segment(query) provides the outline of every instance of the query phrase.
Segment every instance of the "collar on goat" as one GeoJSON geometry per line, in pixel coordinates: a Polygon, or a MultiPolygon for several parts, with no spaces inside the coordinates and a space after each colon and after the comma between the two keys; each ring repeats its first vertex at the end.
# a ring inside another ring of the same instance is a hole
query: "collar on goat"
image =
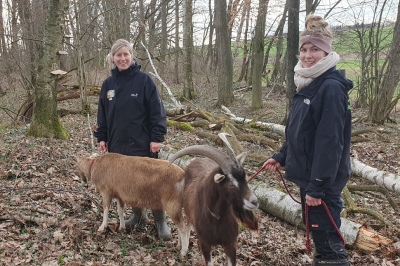
{"type": "Polygon", "coordinates": [[[218,220],[221,218],[218,214],[216,214],[210,210],[208,206],[207,207],[208,211],[210,212],[211,216],[218,220]]]}

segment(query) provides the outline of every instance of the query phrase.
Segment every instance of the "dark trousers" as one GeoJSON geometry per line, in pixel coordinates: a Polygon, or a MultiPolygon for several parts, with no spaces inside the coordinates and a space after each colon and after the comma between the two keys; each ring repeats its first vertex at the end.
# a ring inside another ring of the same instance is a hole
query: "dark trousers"
{"type": "MultiPolygon", "coordinates": [[[[309,229],[312,235],[316,253],[315,256],[325,259],[342,259],[347,258],[347,256],[344,245],[340,236],[336,230],[333,223],[335,223],[338,229],[340,229],[341,223],[340,214],[343,207],[342,199],[340,195],[330,195],[323,198],[323,199],[329,210],[332,217],[332,222],[329,216],[323,205],[317,206],[308,206],[308,223],[309,229]]],[[[305,191],[301,187],[300,191],[302,206],[302,215],[304,224],[306,224],[305,201],[305,191]]]]}

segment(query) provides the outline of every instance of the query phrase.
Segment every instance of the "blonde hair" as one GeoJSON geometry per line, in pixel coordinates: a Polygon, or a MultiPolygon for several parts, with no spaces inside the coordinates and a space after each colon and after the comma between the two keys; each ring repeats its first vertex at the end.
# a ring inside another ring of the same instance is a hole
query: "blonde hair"
{"type": "Polygon", "coordinates": [[[113,57],[115,54],[120,48],[124,47],[128,48],[129,52],[132,56],[133,59],[134,55],[132,45],[130,42],[124,39],[117,39],[112,46],[109,54],[107,54],[106,58],[106,62],[109,64],[110,68],[114,68],[115,66],[115,64],[113,60],[113,57]]]}
{"type": "Polygon", "coordinates": [[[305,29],[300,35],[300,36],[311,35],[317,35],[319,34],[332,39],[333,38],[333,34],[328,23],[320,16],[309,14],[306,18],[305,25],[305,29]]]}

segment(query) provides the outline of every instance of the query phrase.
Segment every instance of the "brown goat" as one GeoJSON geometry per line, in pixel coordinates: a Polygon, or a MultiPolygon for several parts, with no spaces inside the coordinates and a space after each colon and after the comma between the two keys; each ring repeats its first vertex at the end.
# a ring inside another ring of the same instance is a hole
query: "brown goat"
{"type": "Polygon", "coordinates": [[[228,265],[232,266],[236,265],[236,255],[238,231],[238,220],[246,227],[252,230],[258,230],[258,223],[253,213],[254,209],[258,208],[258,201],[247,185],[245,170],[241,166],[246,157],[246,153],[242,153],[236,159],[233,155],[233,151],[226,140],[225,135],[219,134],[220,137],[231,152],[231,158],[214,148],[203,145],[197,145],[188,147],[174,154],[169,160],[170,163],[182,156],[189,154],[199,154],[209,158],[198,158],[191,161],[185,170],[184,209],[189,226],[193,226],[198,238],[198,242],[207,266],[213,265],[211,254],[211,247],[217,245],[221,245],[224,249],[228,261],[228,265]]]}
{"type": "Polygon", "coordinates": [[[165,210],[177,227],[179,236],[178,245],[181,245],[181,256],[186,255],[188,249],[190,229],[184,221],[182,209],[183,205],[184,171],[178,166],[169,167],[168,162],[169,161],[144,157],[129,156],[113,153],[107,153],[95,158],[86,157],[79,160],[77,166],[77,172],[84,182],[92,181],[103,198],[103,222],[97,231],[104,231],[108,223],[108,212],[112,199],[117,199],[117,206],[120,223],[119,230],[125,230],[124,211],[124,203],[136,208],[142,208],[161,209],[165,210]]]}

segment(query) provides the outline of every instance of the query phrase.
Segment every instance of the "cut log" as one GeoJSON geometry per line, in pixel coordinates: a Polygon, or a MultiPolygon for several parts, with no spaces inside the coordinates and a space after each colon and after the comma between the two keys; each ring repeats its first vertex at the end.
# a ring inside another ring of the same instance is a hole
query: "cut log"
{"type": "MultiPolygon", "coordinates": [[[[305,226],[302,221],[301,209],[301,205],[297,203],[287,194],[273,188],[269,188],[261,182],[252,181],[252,184],[248,184],[260,201],[260,209],[272,215],[281,219],[290,224],[305,230],[305,226]]],[[[380,249],[384,246],[389,246],[392,242],[392,240],[367,227],[344,218],[342,218],[341,232],[345,240],[346,244],[357,248],[366,252],[374,252],[380,249]]]]}

